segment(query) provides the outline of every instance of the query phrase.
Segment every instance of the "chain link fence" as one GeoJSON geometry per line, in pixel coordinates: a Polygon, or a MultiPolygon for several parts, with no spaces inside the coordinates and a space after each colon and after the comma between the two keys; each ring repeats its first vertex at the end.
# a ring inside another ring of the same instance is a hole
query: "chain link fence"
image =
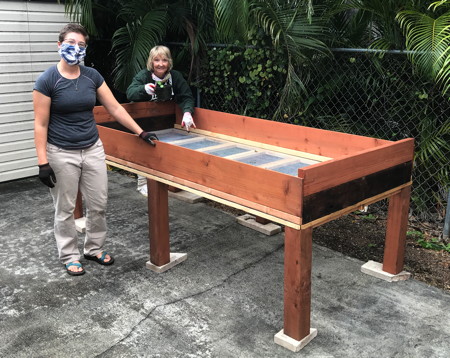
{"type": "MultiPolygon", "coordinates": [[[[415,138],[415,154],[411,208],[412,219],[429,222],[436,226],[443,227],[450,183],[450,102],[433,83],[414,73],[411,63],[404,53],[394,52],[387,53],[382,56],[366,51],[339,49],[333,50],[333,56],[316,59],[312,65],[304,65],[301,70],[306,90],[296,105],[294,113],[277,112],[285,79],[285,59],[279,54],[256,49],[230,47],[222,48],[216,46],[209,49],[208,60],[202,66],[202,76],[196,84],[199,89],[197,95],[198,105],[204,108],[318,128],[390,140],[397,140],[410,137],[415,138]]],[[[386,203],[380,203],[386,208],[386,203]]]]}

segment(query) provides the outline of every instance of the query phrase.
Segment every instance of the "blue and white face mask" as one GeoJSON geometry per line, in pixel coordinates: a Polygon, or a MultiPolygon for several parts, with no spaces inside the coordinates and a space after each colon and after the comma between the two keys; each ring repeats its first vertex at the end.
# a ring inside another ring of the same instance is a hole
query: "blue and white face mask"
{"type": "Polygon", "coordinates": [[[75,65],[79,64],[85,58],[86,54],[86,48],[80,47],[77,45],[72,45],[65,43],[62,43],[58,52],[62,58],[66,61],[67,64],[72,66],[75,65]]]}

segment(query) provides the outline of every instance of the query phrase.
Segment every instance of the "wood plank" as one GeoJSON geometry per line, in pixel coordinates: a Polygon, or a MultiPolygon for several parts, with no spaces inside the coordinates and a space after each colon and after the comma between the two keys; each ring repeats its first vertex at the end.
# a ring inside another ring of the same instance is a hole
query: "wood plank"
{"type": "Polygon", "coordinates": [[[8,93],[6,94],[8,94],[20,92],[31,92],[33,88],[34,84],[33,82],[29,81],[24,81],[26,82],[15,83],[3,84],[0,88],[0,94],[8,93]]]}
{"type": "Polygon", "coordinates": [[[31,53],[29,52],[22,52],[20,53],[0,53],[0,63],[27,63],[31,61],[31,53]]]}
{"type": "Polygon", "coordinates": [[[14,52],[18,53],[23,52],[29,52],[30,50],[30,44],[28,43],[15,43],[17,44],[11,43],[0,43],[0,53],[5,53],[14,52]]]}
{"type": "MultiPolygon", "coordinates": [[[[271,145],[332,158],[348,155],[366,149],[379,146],[389,142],[384,140],[312,128],[249,117],[220,112],[198,108],[195,108],[194,118],[197,128],[204,130],[271,145]]],[[[177,124],[181,124],[181,118],[178,112],[177,119],[177,124]]]]}
{"type": "Polygon", "coordinates": [[[58,53],[56,53],[56,55],[54,50],[49,50],[51,51],[45,52],[31,53],[31,62],[57,62],[58,58],[60,59],[60,57],[58,53]]]}
{"type": "MultiPolygon", "coordinates": [[[[215,133],[201,129],[191,129],[192,132],[200,134],[217,139],[220,139],[239,144],[245,146],[254,147],[262,149],[290,155],[298,157],[303,159],[307,159],[321,162],[326,161],[331,159],[331,158],[313,154],[304,152],[276,146],[253,141],[247,140],[218,133],[215,133]]],[[[176,124],[175,128],[179,129],[183,129],[180,125],[176,124]]]]}
{"type": "MultiPolygon", "coordinates": [[[[65,5],[54,2],[55,3],[32,2],[28,2],[27,4],[27,8],[29,12],[52,12],[59,13],[64,16],[64,6],[65,5]]],[[[70,22],[67,18],[66,22],[70,22]]]]}
{"type": "MultiPolygon", "coordinates": [[[[56,32],[54,31],[43,30],[42,32],[35,32],[23,33],[23,35],[27,35],[25,41],[30,43],[37,42],[53,42],[55,43],[55,45],[58,40],[58,36],[59,32],[65,24],[66,23],[61,23],[60,27],[56,32]]],[[[17,34],[15,33],[10,33],[13,34],[17,34]]]]}
{"type": "MultiPolygon", "coordinates": [[[[193,133],[202,135],[202,138],[209,137],[214,140],[226,141],[228,142],[219,145],[196,149],[198,151],[202,151],[210,153],[215,150],[233,146],[249,150],[248,151],[227,156],[222,156],[225,158],[235,160],[258,153],[262,153],[271,155],[282,154],[281,157],[287,159],[280,159],[278,163],[273,162],[260,165],[263,168],[267,168],[279,166],[293,162],[299,159],[304,163],[309,165],[332,159],[326,157],[314,155],[309,153],[301,152],[260,143],[244,140],[237,138],[192,128],[191,132],[193,133]],[[292,158],[286,158],[287,155],[292,158]]],[[[175,128],[182,130],[185,130],[179,125],[175,124],[175,128]]],[[[171,141],[170,144],[180,144],[176,141],[171,141]]]]}
{"type": "Polygon", "coordinates": [[[15,160],[13,161],[0,162],[0,172],[14,171],[15,170],[22,168],[33,167],[37,166],[37,158],[35,155],[34,157],[15,160]]]}
{"type": "Polygon", "coordinates": [[[414,139],[405,139],[397,142],[390,142],[380,147],[369,149],[351,156],[347,156],[335,159],[327,162],[315,164],[299,169],[298,176],[304,178],[304,195],[307,196],[315,193],[382,170],[402,163],[408,162],[413,160],[414,150],[414,139]]]}
{"type": "Polygon", "coordinates": [[[23,178],[37,175],[38,173],[38,168],[35,164],[34,166],[19,169],[5,172],[0,172],[0,182],[1,182],[23,178]]]}
{"type": "Polygon", "coordinates": [[[12,123],[0,124],[0,133],[5,133],[9,132],[10,133],[28,130],[33,130],[34,128],[34,123],[33,119],[28,121],[18,122],[12,123]]]}
{"type": "Polygon", "coordinates": [[[0,8],[1,10],[12,11],[26,11],[27,9],[27,4],[26,2],[16,1],[0,1],[0,8]]]}
{"type": "MultiPolygon", "coordinates": [[[[28,22],[28,27],[27,32],[37,33],[44,32],[54,32],[55,36],[55,40],[57,41],[58,35],[63,26],[67,23],[65,17],[61,16],[60,22],[54,22],[56,23],[50,22],[51,23],[43,22],[28,22]]],[[[20,30],[20,26],[18,31],[24,31],[24,29],[20,30]]]]}
{"type": "Polygon", "coordinates": [[[209,152],[217,150],[222,149],[228,148],[234,146],[234,144],[232,143],[224,143],[213,146],[206,147],[204,148],[199,148],[195,150],[203,152],[207,151],[209,152]]]}
{"type": "Polygon", "coordinates": [[[21,112],[33,110],[33,104],[31,100],[30,102],[10,103],[4,104],[0,104],[0,114],[8,113],[21,112]]]}
{"type": "Polygon", "coordinates": [[[300,216],[301,204],[301,179],[273,171],[266,170],[242,163],[231,161],[226,159],[162,142],[158,142],[155,148],[150,146],[135,135],[100,126],[97,126],[104,145],[106,154],[151,169],[182,179],[202,185],[206,187],[259,204],[279,210],[295,216],[300,216]]]}
{"type": "Polygon", "coordinates": [[[56,42],[52,41],[53,42],[31,43],[27,42],[17,43],[0,43],[0,53],[28,53],[31,51],[32,53],[39,52],[49,52],[47,53],[55,52],[56,42]]]}
{"type": "MultiPolygon", "coordinates": [[[[167,102],[138,102],[122,104],[122,105],[127,111],[133,119],[149,117],[166,116],[175,115],[175,103],[171,101],[167,102]]],[[[93,111],[95,120],[97,124],[101,123],[114,121],[114,118],[106,110],[103,106],[95,106],[93,111]]]]}
{"type": "MultiPolygon", "coordinates": [[[[0,73],[7,73],[28,72],[32,71],[32,65],[29,63],[0,63],[0,73]]],[[[47,66],[50,67],[50,66],[51,65],[47,66]]]]}
{"type": "Polygon", "coordinates": [[[34,137],[29,139],[25,140],[10,142],[4,143],[0,143],[0,153],[5,153],[14,151],[18,150],[31,149],[29,148],[35,149],[34,137]]]}
{"type": "Polygon", "coordinates": [[[0,152],[0,163],[11,161],[24,159],[29,158],[34,158],[35,163],[37,164],[37,159],[36,152],[35,148],[32,148],[28,149],[13,151],[9,151],[5,153],[0,152]]]}
{"type": "Polygon", "coordinates": [[[0,83],[4,84],[8,83],[25,82],[33,82],[35,81],[37,77],[41,72],[34,74],[30,72],[23,72],[19,73],[0,73],[0,83]]]}
{"type": "Polygon", "coordinates": [[[74,213],[74,219],[78,219],[83,217],[83,206],[82,195],[80,190],[78,190],[75,206],[74,213]]]}
{"type": "Polygon", "coordinates": [[[271,221],[265,218],[259,216],[255,216],[255,221],[260,224],[265,225],[269,224],[270,222],[271,224],[271,221]]]}
{"type": "Polygon", "coordinates": [[[386,235],[385,244],[383,264],[383,271],[393,274],[398,274],[403,270],[407,228],[408,222],[408,215],[410,199],[411,186],[409,186],[404,188],[398,193],[392,196],[389,201],[386,235]]]}
{"type": "MultiPolygon", "coordinates": [[[[7,23],[11,23],[13,22],[17,23],[21,23],[36,22],[45,22],[43,23],[53,22],[60,23],[62,28],[65,23],[70,22],[68,17],[65,17],[64,12],[64,8],[62,12],[36,12],[24,10],[25,11],[8,11],[0,10],[0,18],[7,23]]],[[[5,26],[9,31],[11,31],[11,27],[5,26]]],[[[28,26],[25,26],[26,29],[28,26]]],[[[0,7],[1,10],[1,4],[0,7]]]]}
{"type": "Polygon", "coordinates": [[[310,227],[314,228],[341,217],[350,213],[356,210],[360,210],[361,207],[365,206],[370,205],[379,201],[387,198],[400,192],[404,188],[412,185],[412,181],[402,185],[375,196],[371,198],[366,199],[354,205],[345,208],[328,215],[320,218],[311,222],[301,225],[301,228],[306,228],[310,227]]]}
{"type": "Polygon", "coordinates": [[[34,138],[34,132],[31,128],[30,130],[23,131],[10,133],[0,134],[0,144],[3,143],[8,143],[17,141],[26,140],[34,138]]]}
{"type": "Polygon", "coordinates": [[[170,140],[170,144],[180,146],[191,143],[203,141],[201,140],[205,139],[199,136],[195,136],[197,137],[189,137],[182,139],[171,141],[170,140]]]}
{"type": "Polygon", "coordinates": [[[285,158],[272,162],[260,165],[260,167],[265,168],[263,169],[268,169],[280,166],[289,164],[297,161],[297,159],[295,158],[285,158]]]}
{"type": "Polygon", "coordinates": [[[8,93],[4,93],[0,94],[0,104],[8,104],[12,103],[14,104],[24,102],[31,102],[32,100],[32,85],[30,84],[28,91],[24,92],[8,93]]]}
{"type": "Polygon", "coordinates": [[[60,28],[55,32],[50,32],[46,31],[41,33],[35,32],[28,33],[24,32],[10,32],[12,31],[4,32],[0,32],[0,42],[5,43],[26,42],[24,43],[35,42],[49,42],[54,41],[55,45],[58,40],[58,34],[60,30],[65,24],[61,24],[60,28]]]}
{"type": "MultiPolygon", "coordinates": [[[[60,9],[55,9],[58,11],[54,12],[32,11],[28,11],[28,21],[33,22],[43,22],[45,23],[52,22],[60,24],[60,28],[61,28],[65,25],[63,24],[70,22],[70,20],[68,16],[66,17],[64,13],[64,8],[60,9]]],[[[44,30],[48,31],[47,29],[44,30]]]]}
{"type": "Polygon", "coordinates": [[[22,112],[8,113],[4,114],[0,114],[0,126],[5,125],[9,125],[13,123],[22,122],[30,122],[34,124],[34,112],[32,111],[24,111],[22,112]]]}
{"type": "Polygon", "coordinates": [[[34,43],[32,42],[28,44],[29,48],[33,53],[38,52],[50,52],[55,50],[55,41],[56,39],[52,40],[54,41],[42,42],[34,43]]]}
{"type": "Polygon", "coordinates": [[[248,151],[240,153],[230,155],[223,157],[230,160],[237,160],[245,158],[256,154],[257,153],[255,150],[249,149],[248,151]]]}
{"type": "Polygon", "coordinates": [[[107,155],[106,163],[109,165],[167,184],[195,194],[216,202],[247,212],[253,215],[258,215],[274,222],[296,229],[300,229],[300,218],[275,209],[248,201],[201,185],[181,179],[132,163],[107,155]]]}
{"type": "Polygon", "coordinates": [[[41,62],[33,62],[30,64],[32,68],[26,71],[36,72],[38,71],[42,72],[44,71],[55,64],[55,61],[43,61],[41,62]]]}
{"type": "Polygon", "coordinates": [[[310,222],[361,202],[366,199],[372,197],[409,182],[411,180],[412,168],[412,162],[408,162],[356,179],[352,180],[331,188],[306,196],[304,198],[302,218],[302,225],[310,222]]]}
{"type": "Polygon", "coordinates": [[[307,336],[310,332],[311,298],[311,281],[312,259],[312,228],[301,230],[296,230],[286,227],[285,232],[284,271],[284,334],[298,341],[307,336]]]}
{"type": "Polygon", "coordinates": [[[153,180],[147,178],[147,186],[149,190],[148,201],[149,236],[150,248],[150,262],[158,266],[162,266],[170,262],[170,249],[169,226],[168,201],[168,188],[166,184],[153,180]]]}
{"type": "MultiPolygon", "coordinates": [[[[174,116],[162,116],[156,117],[136,118],[134,119],[137,124],[145,131],[151,132],[160,131],[164,131],[168,128],[172,128],[174,120],[175,120],[174,116]]],[[[105,122],[101,123],[102,126],[118,130],[124,132],[130,133],[132,132],[119,123],[115,121],[111,122],[105,122]]]]}
{"type": "Polygon", "coordinates": [[[18,11],[41,12],[45,11],[46,12],[53,12],[57,13],[64,14],[64,5],[56,3],[56,0],[52,3],[45,2],[39,1],[34,2],[28,1],[29,2],[19,1],[0,1],[0,9],[7,11],[18,11]]]}

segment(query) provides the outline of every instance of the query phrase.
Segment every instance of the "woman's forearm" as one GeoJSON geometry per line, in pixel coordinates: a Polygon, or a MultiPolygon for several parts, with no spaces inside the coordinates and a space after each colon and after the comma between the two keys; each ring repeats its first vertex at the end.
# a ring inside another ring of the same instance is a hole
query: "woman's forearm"
{"type": "Polygon", "coordinates": [[[38,165],[44,164],[48,162],[46,149],[47,145],[48,125],[49,124],[51,99],[48,97],[35,90],[33,93],[33,97],[34,113],[35,117],[34,122],[34,136],[35,144],[38,160],[38,165]]]}
{"type": "Polygon", "coordinates": [[[134,120],[124,108],[120,105],[116,108],[116,110],[111,115],[121,124],[134,133],[139,135],[143,130],[134,120]]]}
{"type": "Polygon", "coordinates": [[[48,163],[46,147],[47,145],[47,136],[48,128],[45,126],[40,125],[35,123],[34,134],[34,138],[37,155],[39,165],[43,164],[48,163]]]}

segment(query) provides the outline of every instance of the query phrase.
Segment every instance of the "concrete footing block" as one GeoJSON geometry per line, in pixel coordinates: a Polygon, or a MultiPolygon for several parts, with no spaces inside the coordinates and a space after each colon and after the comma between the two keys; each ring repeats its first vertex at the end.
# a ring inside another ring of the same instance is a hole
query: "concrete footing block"
{"type": "Polygon", "coordinates": [[[146,267],[153,271],[157,273],[161,273],[166,271],[178,264],[186,260],[188,254],[184,253],[170,253],[170,262],[164,265],[160,266],[158,266],[154,264],[149,261],[146,262],[146,267]]]}
{"type": "Polygon", "coordinates": [[[81,233],[85,233],[86,227],[86,217],[80,217],[82,218],[75,219],[75,222],[76,230],[81,233]]]}
{"type": "Polygon", "coordinates": [[[386,272],[382,270],[382,264],[371,260],[361,266],[361,272],[384,280],[390,282],[402,281],[410,279],[411,274],[405,271],[403,271],[398,274],[393,274],[386,272]]]}
{"type": "Polygon", "coordinates": [[[313,328],[310,328],[310,334],[305,337],[301,340],[300,341],[296,340],[293,338],[284,334],[284,330],[279,331],[274,337],[274,342],[279,345],[280,345],[294,352],[298,352],[299,351],[309,343],[313,338],[317,336],[317,329],[313,328]]]}
{"type": "Polygon", "coordinates": [[[250,228],[269,236],[274,235],[278,233],[282,230],[281,226],[273,223],[264,224],[258,223],[255,219],[255,217],[249,214],[247,214],[237,217],[237,222],[242,225],[250,228]]]}
{"type": "Polygon", "coordinates": [[[205,200],[205,198],[203,197],[187,191],[182,190],[182,191],[175,192],[169,191],[169,196],[176,199],[190,203],[195,203],[200,202],[205,200]]]}

